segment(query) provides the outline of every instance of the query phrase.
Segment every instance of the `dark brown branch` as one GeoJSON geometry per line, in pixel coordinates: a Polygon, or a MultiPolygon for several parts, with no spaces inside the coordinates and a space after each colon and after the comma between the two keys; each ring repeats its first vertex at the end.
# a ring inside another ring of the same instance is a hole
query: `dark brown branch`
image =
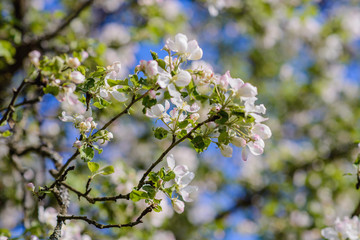
{"type": "Polygon", "coordinates": [[[65,215],[58,215],[58,221],[73,220],[81,220],[86,222],[100,229],[111,228],[115,228],[132,227],[141,223],[142,223],[142,218],[153,210],[153,206],[152,205],[148,207],[147,207],[135,221],[125,224],[107,224],[109,225],[101,224],[99,223],[94,220],[90,219],[86,216],[65,215]]]}
{"type": "Polygon", "coordinates": [[[65,183],[61,183],[64,187],[68,188],[68,189],[76,194],[77,194],[78,198],[82,197],[86,199],[89,202],[93,204],[96,202],[115,201],[115,202],[119,199],[125,199],[129,200],[130,198],[130,194],[125,194],[127,195],[120,194],[116,196],[104,197],[97,197],[93,198],[88,196],[89,191],[87,191],[84,193],[81,192],[77,190],[65,183]]]}
{"type": "Polygon", "coordinates": [[[43,35],[34,40],[32,44],[34,45],[40,42],[45,40],[49,40],[55,37],[64,29],[76,18],[80,15],[81,12],[91,5],[94,1],[95,0],[88,0],[80,5],[80,6],[71,13],[69,14],[67,18],[65,18],[62,22],[56,29],[49,33],[43,35]]]}
{"type": "Polygon", "coordinates": [[[14,104],[21,91],[27,83],[27,79],[24,79],[20,85],[17,89],[13,89],[13,96],[9,104],[5,113],[1,119],[0,121],[0,125],[5,121],[6,121],[11,114],[11,113],[15,111],[14,106],[14,104]]]}
{"type": "Polygon", "coordinates": [[[213,121],[219,118],[219,117],[215,115],[208,118],[208,119],[196,125],[191,131],[181,138],[178,140],[176,142],[174,137],[173,140],[171,144],[160,156],[148,169],[143,175],[137,187],[137,189],[139,189],[144,185],[145,181],[145,180],[148,175],[163,159],[166,155],[168,153],[177,145],[186,139],[190,137],[192,133],[206,123],[213,121]]]}
{"type": "MultiPolygon", "coordinates": [[[[41,97],[40,96],[34,99],[28,100],[26,100],[20,103],[16,104],[13,106],[14,108],[25,105],[29,104],[33,104],[38,102],[41,101],[41,97]]],[[[5,110],[9,107],[3,107],[5,108],[1,108],[0,111],[0,112],[5,110]]]]}

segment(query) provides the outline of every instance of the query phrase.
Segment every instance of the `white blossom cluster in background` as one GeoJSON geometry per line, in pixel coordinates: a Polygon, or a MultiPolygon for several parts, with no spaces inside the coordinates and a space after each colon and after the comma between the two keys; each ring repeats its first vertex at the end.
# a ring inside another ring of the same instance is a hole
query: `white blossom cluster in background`
{"type": "Polygon", "coordinates": [[[356,240],[360,239],[360,226],[359,217],[355,216],[351,218],[347,217],[342,218],[337,218],[335,221],[334,227],[329,227],[321,230],[321,233],[323,237],[329,240],[356,240]]]}

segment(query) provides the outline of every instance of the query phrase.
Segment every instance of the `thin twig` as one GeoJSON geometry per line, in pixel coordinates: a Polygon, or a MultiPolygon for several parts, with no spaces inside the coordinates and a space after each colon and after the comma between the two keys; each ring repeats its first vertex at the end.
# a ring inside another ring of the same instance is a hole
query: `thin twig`
{"type": "Polygon", "coordinates": [[[43,35],[31,41],[30,45],[35,45],[42,41],[51,39],[58,35],[61,31],[67,27],[73,20],[79,16],[81,12],[91,5],[94,1],[95,0],[88,0],[80,5],[80,6],[67,16],[57,28],[51,32],[43,35]]]}
{"type": "MultiPolygon", "coordinates": [[[[13,106],[14,108],[28,104],[33,104],[38,102],[41,101],[41,97],[40,96],[34,99],[28,100],[24,100],[23,102],[16,104],[13,106]]],[[[9,107],[4,107],[0,109],[0,112],[5,110],[9,107]]]]}
{"type": "Polygon", "coordinates": [[[125,194],[127,195],[120,194],[116,196],[104,197],[97,197],[93,198],[88,196],[88,192],[83,193],[79,191],[67,184],[62,182],[61,184],[68,189],[76,194],[77,194],[78,198],[82,197],[86,199],[89,202],[93,204],[96,202],[115,201],[115,202],[119,199],[125,199],[129,200],[130,198],[130,194],[125,194]]]}
{"type": "Polygon", "coordinates": [[[134,222],[130,222],[126,224],[106,224],[108,225],[98,223],[94,220],[90,219],[86,216],[65,215],[58,215],[58,221],[73,220],[82,220],[100,229],[111,228],[115,228],[132,227],[138,224],[142,223],[142,219],[146,214],[150,213],[153,209],[153,205],[147,207],[141,214],[134,222]]]}

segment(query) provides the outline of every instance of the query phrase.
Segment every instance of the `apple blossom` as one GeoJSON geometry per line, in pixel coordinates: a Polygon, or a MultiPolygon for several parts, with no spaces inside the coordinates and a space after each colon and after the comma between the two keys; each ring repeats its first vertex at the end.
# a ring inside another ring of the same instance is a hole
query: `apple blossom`
{"type": "Polygon", "coordinates": [[[39,65],[39,60],[41,56],[41,53],[39,51],[35,50],[34,50],[32,51],[31,51],[28,55],[32,64],[34,64],[34,66],[38,67],[39,65]]]}
{"type": "Polygon", "coordinates": [[[70,80],[75,83],[78,84],[80,84],[84,82],[85,80],[85,76],[81,73],[78,71],[74,71],[70,73],[70,80]]]}
{"type": "Polygon", "coordinates": [[[184,202],[183,202],[180,200],[176,198],[173,198],[172,200],[172,204],[175,211],[176,212],[179,214],[183,213],[185,206],[184,202]]]}
{"type": "Polygon", "coordinates": [[[166,100],[165,102],[165,106],[164,106],[160,104],[156,104],[156,105],[151,107],[151,108],[147,110],[146,115],[147,116],[151,118],[161,118],[168,117],[167,111],[170,107],[170,103],[166,100]]]}
{"type": "Polygon", "coordinates": [[[342,219],[338,218],[335,220],[335,224],[334,227],[329,227],[321,230],[321,235],[327,239],[330,240],[342,240],[346,239],[355,240],[360,239],[360,224],[359,220],[357,216],[355,216],[352,218],[346,217],[342,219]]]}
{"type": "Polygon", "coordinates": [[[72,58],[71,56],[68,60],[68,63],[69,67],[74,68],[76,68],[80,66],[81,65],[80,60],[76,57],[72,58]]]}
{"type": "Polygon", "coordinates": [[[184,56],[186,59],[191,60],[198,60],[202,58],[203,53],[202,49],[198,46],[198,44],[196,40],[188,41],[188,39],[185,34],[178,33],[175,37],[174,41],[170,39],[169,38],[166,42],[166,48],[170,49],[172,51],[177,52],[180,56],[184,56]]]}
{"type": "Polygon", "coordinates": [[[224,157],[232,157],[233,150],[232,147],[231,147],[228,145],[221,145],[220,148],[221,152],[224,157]]]}
{"type": "Polygon", "coordinates": [[[140,70],[144,71],[145,74],[149,77],[153,77],[157,75],[158,73],[158,63],[156,61],[152,60],[148,61],[142,60],[140,62],[140,70]]]}

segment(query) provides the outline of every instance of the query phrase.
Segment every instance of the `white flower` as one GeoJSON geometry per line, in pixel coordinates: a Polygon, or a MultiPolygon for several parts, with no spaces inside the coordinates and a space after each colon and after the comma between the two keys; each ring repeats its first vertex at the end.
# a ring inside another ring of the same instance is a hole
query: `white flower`
{"type": "Polygon", "coordinates": [[[158,64],[157,62],[153,60],[149,61],[141,60],[140,63],[140,69],[145,72],[146,75],[150,77],[156,76],[158,73],[158,64]]]}
{"type": "Polygon", "coordinates": [[[249,83],[245,83],[239,78],[232,78],[230,75],[229,71],[225,74],[227,77],[227,79],[232,89],[234,90],[235,94],[241,96],[239,97],[248,98],[253,98],[258,94],[257,90],[258,89],[249,83]]]}
{"type": "Polygon", "coordinates": [[[76,85],[72,83],[70,83],[65,85],[64,85],[59,93],[56,97],[60,102],[66,101],[69,105],[75,105],[80,103],[76,94],[74,94],[75,88],[76,90],[76,85]]]}
{"type": "Polygon", "coordinates": [[[191,76],[189,72],[188,71],[180,70],[178,74],[173,77],[173,81],[174,80],[176,85],[180,87],[184,87],[188,85],[191,81],[191,76]]]}
{"type": "Polygon", "coordinates": [[[193,201],[193,200],[190,195],[192,193],[197,191],[199,187],[195,186],[191,186],[189,185],[195,176],[195,174],[194,173],[189,171],[187,166],[183,165],[181,165],[175,166],[175,160],[172,154],[170,154],[167,158],[167,162],[169,167],[175,174],[175,181],[177,185],[177,189],[179,193],[182,197],[184,201],[189,202],[193,201]]]}
{"type": "Polygon", "coordinates": [[[128,98],[124,93],[118,91],[119,88],[122,88],[118,85],[111,87],[108,82],[108,79],[115,80],[120,80],[121,70],[121,65],[119,61],[115,61],[112,65],[108,66],[107,67],[108,72],[104,80],[105,85],[100,88],[100,96],[107,99],[110,98],[110,93],[117,101],[121,102],[125,102],[128,98]]]}
{"type": "Polygon", "coordinates": [[[261,139],[266,140],[264,139],[269,139],[272,135],[271,129],[266,125],[265,124],[257,123],[256,123],[252,129],[252,133],[258,135],[261,139]]]}
{"type": "Polygon", "coordinates": [[[169,73],[164,71],[160,72],[158,77],[157,82],[161,88],[165,88],[167,87],[169,92],[172,97],[179,97],[181,96],[177,89],[176,89],[175,85],[179,87],[184,87],[188,85],[191,81],[191,76],[189,72],[182,70],[180,70],[176,75],[172,77],[169,73]]]}
{"type": "Polygon", "coordinates": [[[43,208],[45,207],[41,206],[39,208],[38,217],[40,222],[42,223],[52,225],[50,226],[55,227],[57,223],[57,212],[54,208],[50,207],[49,207],[45,209],[43,208]]]}
{"type": "Polygon", "coordinates": [[[247,98],[244,104],[245,108],[244,111],[245,109],[246,114],[249,114],[255,118],[255,122],[258,123],[268,120],[268,118],[265,118],[258,114],[264,114],[266,113],[266,109],[264,105],[263,104],[259,105],[255,105],[255,101],[258,99],[255,97],[251,98],[247,98]]]}
{"type": "Polygon", "coordinates": [[[261,155],[264,151],[265,144],[263,140],[257,135],[254,136],[254,141],[249,141],[247,145],[251,153],[256,156],[257,155],[261,155]]]}
{"type": "Polygon", "coordinates": [[[236,136],[232,138],[231,141],[232,144],[238,147],[242,147],[246,146],[246,140],[240,137],[236,136]]]}
{"type": "Polygon", "coordinates": [[[354,240],[358,240],[360,237],[360,225],[359,220],[357,216],[356,216],[351,219],[349,217],[345,217],[345,218],[341,220],[342,219],[337,218],[335,222],[335,226],[333,228],[331,227],[326,228],[321,231],[322,236],[329,240],[341,240],[345,239],[354,240]]]}
{"type": "Polygon", "coordinates": [[[35,50],[31,51],[28,55],[32,64],[34,64],[36,67],[39,66],[39,60],[41,56],[41,53],[39,51],[35,50]]]}
{"type": "Polygon", "coordinates": [[[233,149],[228,145],[221,145],[220,148],[221,152],[224,157],[232,157],[233,149]]]}
{"type": "Polygon", "coordinates": [[[179,33],[175,36],[175,37],[174,41],[170,39],[169,38],[166,42],[166,46],[165,47],[169,48],[171,51],[179,53],[182,56],[189,60],[198,60],[202,58],[203,53],[202,49],[198,46],[198,44],[196,40],[188,41],[186,35],[179,33]]]}
{"type": "Polygon", "coordinates": [[[0,240],[8,240],[8,238],[4,236],[0,236],[0,240]]]}
{"type": "Polygon", "coordinates": [[[72,68],[76,68],[80,66],[81,64],[78,58],[77,57],[73,58],[71,56],[68,60],[68,65],[72,68]]]}
{"type": "Polygon", "coordinates": [[[83,83],[85,80],[85,76],[81,73],[78,71],[74,71],[70,73],[70,80],[75,83],[78,84],[83,83]]]}
{"type": "Polygon", "coordinates": [[[184,202],[183,202],[180,200],[176,198],[173,198],[172,200],[172,204],[175,211],[176,212],[179,214],[183,213],[185,205],[184,202]]]}
{"type": "Polygon", "coordinates": [[[147,116],[151,118],[165,118],[169,116],[166,112],[170,108],[170,104],[167,100],[165,102],[165,106],[161,105],[162,104],[157,104],[153,106],[149,109],[147,109],[146,116],[147,116]]]}

